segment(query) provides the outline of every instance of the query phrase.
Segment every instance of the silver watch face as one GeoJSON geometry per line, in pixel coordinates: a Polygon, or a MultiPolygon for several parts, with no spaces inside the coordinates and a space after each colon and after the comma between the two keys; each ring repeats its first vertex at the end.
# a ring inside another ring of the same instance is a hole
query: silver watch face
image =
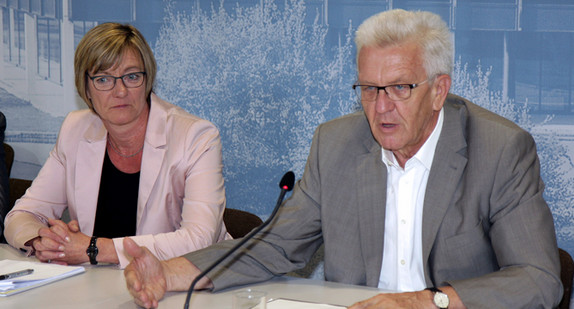
{"type": "Polygon", "coordinates": [[[440,308],[447,308],[449,304],[449,299],[447,295],[443,293],[439,292],[436,292],[434,295],[434,304],[440,308]]]}

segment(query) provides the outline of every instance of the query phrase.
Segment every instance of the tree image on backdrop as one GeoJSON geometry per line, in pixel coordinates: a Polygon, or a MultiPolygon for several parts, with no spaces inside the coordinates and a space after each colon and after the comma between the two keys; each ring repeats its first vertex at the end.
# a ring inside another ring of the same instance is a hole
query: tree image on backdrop
{"type": "Polygon", "coordinates": [[[222,5],[207,12],[198,10],[190,14],[175,11],[169,6],[155,48],[159,70],[156,90],[160,96],[194,114],[214,122],[222,135],[225,180],[229,207],[247,210],[264,217],[271,212],[277,192],[277,184],[285,171],[293,170],[299,179],[302,174],[314,130],[319,123],[349,112],[356,103],[351,86],[354,81],[354,66],[351,35],[342,38],[339,46],[333,49],[326,48],[327,27],[319,23],[318,18],[310,25],[306,21],[306,7],[303,1],[287,1],[280,11],[273,1],[267,0],[263,4],[247,8],[238,6],[228,13],[222,5]]]}

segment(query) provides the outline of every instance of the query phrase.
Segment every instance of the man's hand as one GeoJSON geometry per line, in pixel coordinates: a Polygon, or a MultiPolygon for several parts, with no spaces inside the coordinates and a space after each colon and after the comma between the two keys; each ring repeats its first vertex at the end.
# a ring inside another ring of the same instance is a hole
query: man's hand
{"type": "Polygon", "coordinates": [[[145,247],[140,247],[131,239],[126,237],[123,242],[126,253],[133,258],[129,265],[125,268],[124,273],[128,290],[133,297],[135,302],[140,306],[147,308],[157,308],[158,302],[163,296],[167,290],[167,284],[163,267],[158,259],[145,247]]]}
{"type": "MultiPolygon", "coordinates": [[[[181,257],[171,259],[167,261],[159,261],[147,248],[138,246],[132,239],[126,237],[123,241],[125,250],[128,256],[133,258],[129,265],[125,268],[124,273],[127,287],[135,302],[139,305],[146,308],[157,308],[158,303],[167,291],[187,291],[193,280],[201,271],[186,259],[181,257]]],[[[211,287],[210,281],[206,278],[198,282],[198,288],[207,288],[211,287]]]]}
{"type": "Polygon", "coordinates": [[[432,292],[424,290],[424,291],[400,293],[389,293],[379,294],[373,297],[355,304],[348,308],[350,309],[371,309],[394,308],[433,309],[437,309],[432,300],[432,292]]]}
{"type": "MultiPolygon", "coordinates": [[[[368,299],[357,303],[348,308],[350,309],[371,309],[394,308],[436,309],[437,307],[433,301],[434,294],[430,291],[426,290],[421,290],[423,291],[399,293],[388,293],[380,294],[368,299]]],[[[450,309],[466,308],[462,303],[456,291],[450,286],[440,287],[443,292],[449,296],[450,303],[448,307],[450,309]]]]}

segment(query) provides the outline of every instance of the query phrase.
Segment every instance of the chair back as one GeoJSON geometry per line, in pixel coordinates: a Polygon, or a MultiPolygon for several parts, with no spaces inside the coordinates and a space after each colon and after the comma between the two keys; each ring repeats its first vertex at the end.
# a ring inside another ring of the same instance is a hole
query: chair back
{"type": "MultiPolygon", "coordinates": [[[[32,181],[23,179],[9,178],[9,193],[10,201],[8,205],[6,205],[5,209],[1,209],[1,210],[4,217],[14,206],[16,200],[23,196],[26,191],[32,183],[32,181]]],[[[6,243],[3,233],[0,238],[0,243],[6,243]]]]}
{"type": "Polygon", "coordinates": [[[32,184],[32,180],[21,179],[17,178],[10,178],[9,180],[10,198],[10,204],[8,211],[10,211],[13,207],[16,201],[22,197],[26,191],[31,185],[32,184]]]}
{"type": "Polygon", "coordinates": [[[561,268],[561,279],[564,289],[564,294],[558,308],[563,309],[569,309],[570,306],[570,302],[572,294],[572,289],[574,270],[574,262],[572,258],[568,252],[562,249],[559,249],[560,260],[561,268]]]}
{"type": "Polygon", "coordinates": [[[249,232],[263,223],[263,221],[256,215],[246,211],[236,209],[226,208],[224,212],[223,219],[227,230],[230,235],[234,238],[240,238],[244,236],[249,233],[249,232]]]}
{"type": "Polygon", "coordinates": [[[14,150],[9,144],[5,143],[3,143],[4,150],[5,154],[5,162],[7,174],[9,176],[11,172],[12,164],[13,166],[14,156],[14,150]]]}

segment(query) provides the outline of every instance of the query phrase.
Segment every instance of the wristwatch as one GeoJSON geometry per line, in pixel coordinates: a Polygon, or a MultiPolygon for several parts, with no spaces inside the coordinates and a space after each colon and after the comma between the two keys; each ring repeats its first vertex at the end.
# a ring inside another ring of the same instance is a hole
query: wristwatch
{"type": "Polygon", "coordinates": [[[426,290],[428,290],[434,293],[433,301],[436,306],[441,309],[447,309],[449,304],[449,300],[448,295],[444,293],[440,290],[439,289],[434,287],[426,288],[426,290]]]}
{"type": "Polygon", "coordinates": [[[99,264],[98,263],[96,259],[97,256],[99,251],[96,245],[97,237],[93,236],[91,238],[90,244],[86,251],[86,253],[90,260],[90,264],[95,265],[99,264]]]}

